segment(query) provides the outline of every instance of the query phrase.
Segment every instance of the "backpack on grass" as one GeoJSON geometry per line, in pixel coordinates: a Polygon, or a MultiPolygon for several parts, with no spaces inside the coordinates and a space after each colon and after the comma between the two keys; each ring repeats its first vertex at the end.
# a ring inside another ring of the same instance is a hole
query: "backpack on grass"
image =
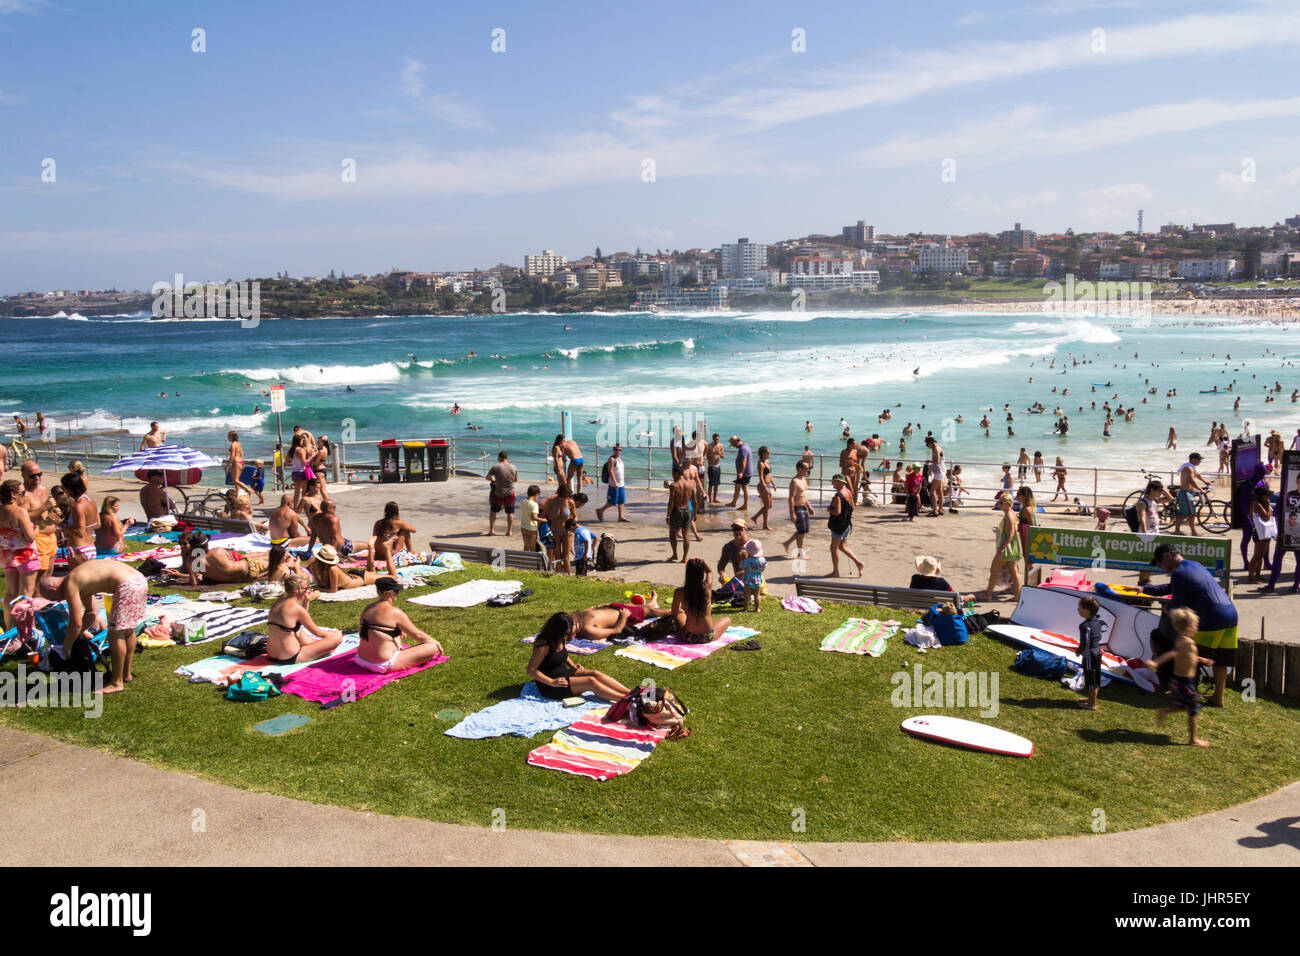
{"type": "Polygon", "coordinates": [[[616,559],[616,543],[612,536],[607,533],[601,533],[596,550],[595,563],[595,571],[608,571],[615,570],[617,566],[616,559]]]}

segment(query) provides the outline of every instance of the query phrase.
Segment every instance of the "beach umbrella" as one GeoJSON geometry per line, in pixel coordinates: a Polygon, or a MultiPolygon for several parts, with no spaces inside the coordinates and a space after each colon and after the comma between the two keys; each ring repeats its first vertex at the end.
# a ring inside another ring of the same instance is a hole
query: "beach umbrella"
{"type": "Polygon", "coordinates": [[[105,475],[123,472],[131,472],[142,469],[179,470],[201,469],[224,466],[223,462],[188,446],[172,445],[161,445],[124,456],[100,473],[105,475]]]}

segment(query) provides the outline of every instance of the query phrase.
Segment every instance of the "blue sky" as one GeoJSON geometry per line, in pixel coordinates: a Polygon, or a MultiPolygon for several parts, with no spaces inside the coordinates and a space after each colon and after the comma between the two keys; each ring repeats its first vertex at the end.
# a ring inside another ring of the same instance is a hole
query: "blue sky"
{"type": "Polygon", "coordinates": [[[1149,229],[1168,221],[1274,222],[1300,211],[1300,93],[1293,64],[1300,41],[1300,4],[1288,1],[1058,0],[908,4],[724,2],[603,3],[187,2],[76,3],[70,0],[0,0],[0,293],[53,288],[145,288],[180,271],[190,279],[406,269],[437,270],[514,263],[545,246],[575,258],[595,250],[712,247],[741,235],[760,241],[837,229],[862,217],[883,231],[997,231],[1019,220],[1040,231],[1130,229],[1141,206],[1149,229]],[[341,181],[343,159],[356,160],[356,182],[341,181]],[[206,31],[206,53],[191,51],[194,28],[206,31]],[[505,52],[490,49],[495,28],[505,30],[505,52]],[[54,159],[55,182],[40,179],[45,159],[54,159]],[[955,161],[955,182],[940,177],[945,158],[955,161]],[[805,52],[792,51],[794,30],[803,30],[805,52]],[[654,160],[654,182],[642,181],[645,159],[654,160]]]}

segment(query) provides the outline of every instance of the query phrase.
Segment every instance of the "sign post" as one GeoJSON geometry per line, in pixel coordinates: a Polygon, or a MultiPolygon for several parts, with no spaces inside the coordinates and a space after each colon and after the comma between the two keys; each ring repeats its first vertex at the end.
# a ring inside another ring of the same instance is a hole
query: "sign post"
{"type": "Polygon", "coordinates": [[[271,409],[277,416],[277,442],[280,447],[280,467],[276,469],[277,478],[283,468],[284,456],[282,446],[282,437],[281,414],[287,409],[284,386],[278,384],[270,386],[271,409]]]}

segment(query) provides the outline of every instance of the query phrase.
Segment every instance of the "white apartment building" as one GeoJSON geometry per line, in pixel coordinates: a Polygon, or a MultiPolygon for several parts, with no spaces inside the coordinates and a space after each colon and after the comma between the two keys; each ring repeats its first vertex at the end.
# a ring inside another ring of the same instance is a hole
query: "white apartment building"
{"type": "Polygon", "coordinates": [[[1232,277],[1237,268],[1237,260],[1230,258],[1218,258],[1214,259],[1195,259],[1181,260],[1179,268],[1181,275],[1187,279],[1206,280],[1226,279],[1232,277]]]}
{"type": "Polygon", "coordinates": [[[846,274],[838,273],[818,275],[797,275],[791,272],[787,278],[789,289],[801,288],[810,291],[824,291],[847,290],[874,291],[878,288],[880,275],[877,270],[862,270],[846,274]]]}
{"type": "Polygon", "coordinates": [[[739,238],[736,243],[724,243],[721,247],[721,275],[725,278],[750,278],[760,269],[767,265],[767,244],[751,243],[748,238],[739,238]]]}
{"type": "Polygon", "coordinates": [[[540,255],[525,255],[525,274],[530,277],[537,276],[550,276],[555,272],[566,267],[568,263],[566,256],[556,255],[553,250],[547,249],[540,255]]]}
{"type": "Polygon", "coordinates": [[[853,260],[851,255],[836,256],[826,255],[805,255],[791,258],[791,274],[808,276],[817,275],[851,275],[853,270],[853,260]]]}
{"type": "Polygon", "coordinates": [[[945,274],[966,273],[969,268],[968,250],[963,247],[950,247],[939,245],[932,245],[921,248],[918,253],[918,273],[938,273],[945,274]]]}

